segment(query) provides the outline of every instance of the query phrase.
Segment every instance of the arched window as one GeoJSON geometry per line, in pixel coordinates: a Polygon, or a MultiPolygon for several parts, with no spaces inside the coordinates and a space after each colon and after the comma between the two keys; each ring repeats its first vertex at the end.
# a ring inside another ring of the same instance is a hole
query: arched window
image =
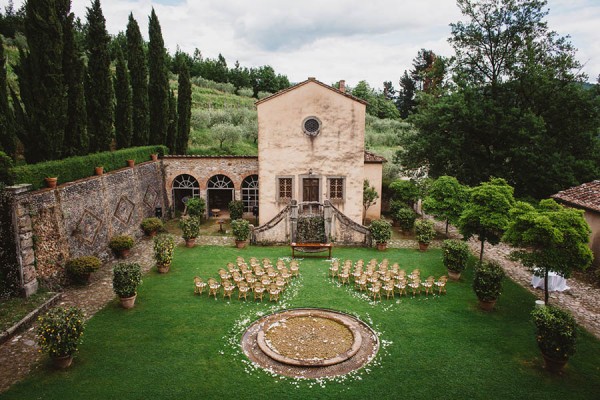
{"type": "Polygon", "coordinates": [[[209,179],[207,187],[210,189],[210,188],[217,189],[229,189],[229,188],[233,189],[234,185],[231,179],[224,175],[220,174],[214,176],[209,179]]]}
{"type": "Polygon", "coordinates": [[[188,198],[194,197],[198,197],[200,193],[199,190],[199,184],[197,180],[192,176],[187,174],[181,174],[176,177],[173,181],[172,188],[172,193],[173,205],[175,210],[183,211],[185,207],[185,203],[188,198]]]}
{"type": "Polygon", "coordinates": [[[258,175],[250,175],[243,180],[242,185],[242,200],[244,204],[244,212],[252,212],[253,207],[258,205],[259,186],[258,185],[258,175]]]}
{"type": "Polygon", "coordinates": [[[230,201],[234,200],[234,185],[232,180],[225,175],[219,174],[211,177],[207,183],[207,192],[208,202],[207,209],[212,212],[212,210],[217,209],[221,211],[227,210],[230,201]]]}

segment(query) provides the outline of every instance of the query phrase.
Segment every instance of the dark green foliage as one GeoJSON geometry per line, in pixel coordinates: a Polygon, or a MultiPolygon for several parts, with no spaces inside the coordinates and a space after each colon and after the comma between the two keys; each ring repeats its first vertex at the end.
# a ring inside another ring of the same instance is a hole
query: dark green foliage
{"type": "Polygon", "coordinates": [[[178,114],[177,113],[177,101],[174,94],[172,88],[169,92],[169,122],[167,132],[166,142],[165,145],[170,149],[175,149],[171,151],[176,154],[176,145],[178,137],[177,134],[178,114]]]}
{"type": "Polygon", "coordinates": [[[10,38],[15,38],[16,34],[24,32],[24,4],[17,10],[15,10],[13,0],[9,0],[7,4],[4,9],[4,16],[0,11],[0,34],[5,37],[10,38]]]}
{"type": "MultiPolygon", "coordinates": [[[[63,70],[67,93],[67,123],[65,128],[63,157],[88,154],[89,148],[89,139],[87,131],[87,115],[85,95],[84,91],[85,67],[83,53],[75,37],[74,14],[67,9],[62,17],[63,21],[63,70]]],[[[69,1],[66,0],[65,4],[68,5],[69,1]]]]}
{"type": "Polygon", "coordinates": [[[126,298],[134,296],[138,286],[142,281],[141,265],[134,263],[118,263],[113,269],[113,290],[119,297],[126,298]]]}
{"type": "Polygon", "coordinates": [[[388,242],[391,238],[392,232],[392,228],[390,223],[384,220],[380,219],[381,220],[376,220],[372,221],[369,227],[370,232],[373,239],[377,244],[383,244],[388,242]]]}
{"type": "Polygon", "coordinates": [[[90,152],[109,150],[114,138],[113,127],[114,114],[113,105],[113,89],[110,68],[111,61],[109,48],[110,37],[106,29],[104,18],[99,0],[94,0],[91,8],[87,8],[87,26],[86,45],[88,53],[88,63],[86,83],[86,100],[88,119],[88,133],[90,141],[90,152]]]}
{"type": "Polygon", "coordinates": [[[13,180],[11,169],[14,166],[12,158],[5,153],[0,150],[0,184],[4,184],[8,185],[12,184],[13,180]]]}
{"type": "Polygon", "coordinates": [[[14,117],[9,104],[8,95],[6,61],[4,53],[4,41],[0,35],[0,150],[14,157],[16,146],[16,140],[14,126],[14,117]]]}
{"type": "Polygon", "coordinates": [[[404,207],[399,208],[392,214],[392,218],[397,221],[402,231],[410,231],[413,229],[417,215],[414,210],[408,207],[404,206],[404,207]]]}
{"type": "Polygon", "coordinates": [[[303,243],[326,243],[327,239],[325,236],[325,231],[324,218],[321,216],[302,215],[298,216],[296,238],[296,242],[303,243]]]}
{"type": "Polygon", "coordinates": [[[534,309],[531,314],[536,328],[536,340],[541,351],[545,355],[556,360],[566,360],[575,353],[577,338],[577,328],[575,319],[569,312],[553,306],[547,306],[534,309]]]}
{"type": "Polygon", "coordinates": [[[504,270],[502,268],[497,262],[493,261],[491,262],[481,263],[476,265],[473,283],[473,288],[479,300],[484,301],[490,301],[497,300],[502,292],[502,282],[505,276],[504,270]]]}
{"type": "Polygon", "coordinates": [[[178,113],[177,134],[177,139],[176,154],[186,154],[189,140],[190,126],[192,99],[191,83],[190,81],[189,72],[185,63],[180,69],[178,84],[177,115],[178,113]]]}
{"type": "Polygon", "coordinates": [[[201,218],[203,217],[206,211],[206,203],[204,199],[200,197],[194,197],[190,198],[186,204],[187,212],[190,216],[201,218]]]}
{"type": "Polygon", "coordinates": [[[456,178],[448,176],[441,176],[430,185],[427,196],[423,202],[423,208],[425,212],[434,216],[447,222],[446,228],[447,233],[448,223],[456,224],[463,210],[465,204],[468,198],[468,189],[464,186],[460,184],[456,178]]]}
{"type": "Polygon", "coordinates": [[[426,244],[430,244],[435,237],[436,233],[433,221],[426,219],[419,219],[415,224],[415,233],[416,239],[419,243],[426,244]]]}
{"type": "Polygon", "coordinates": [[[389,189],[392,193],[392,199],[400,201],[409,206],[412,206],[419,197],[419,189],[415,182],[411,180],[396,180],[389,185],[389,189]]]}
{"type": "Polygon", "coordinates": [[[467,239],[476,235],[481,243],[480,262],[483,261],[484,244],[486,240],[492,244],[497,244],[508,225],[510,221],[510,217],[509,213],[514,204],[513,189],[506,181],[500,178],[492,178],[489,182],[485,182],[478,186],[470,190],[469,200],[465,206],[458,223],[461,234],[467,239]]]}
{"type": "Polygon", "coordinates": [[[101,260],[94,256],[82,256],[67,261],[65,267],[68,275],[71,279],[77,283],[87,283],[89,274],[94,272],[99,269],[101,265],[101,260]]]}
{"type": "Polygon", "coordinates": [[[19,265],[17,255],[17,246],[15,240],[12,211],[10,198],[4,190],[4,186],[0,181],[0,236],[2,239],[0,242],[0,299],[17,295],[20,287],[19,265]]]}
{"type": "Polygon", "coordinates": [[[453,239],[444,240],[442,247],[443,253],[443,261],[444,265],[448,270],[460,273],[465,270],[468,261],[470,257],[470,253],[468,245],[465,241],[453,239]]]}
{"type": "MultiPolygon", "coordinates": [[[[179,222],[179,226],[182,231],[182,236],[185,240],[194,239],[198,237],[200,233],[200,226],[201,222],[200,217],[192,216],[183,216],[179,222]]],[[[232,221],[232,228],[234,225],[232,221]]]]}
{"type": "Polygon", "coordinates": [[[64,135],[66,124],[67,98],[63,72],[63,37],[62,24],[58,13],[60,9],[55,0],[33,0],[26,2],[25,9],[26,13],[24,23],[27,40],[27,49],[19,48],[20,64],[14,68],[19,80],[20,95],[24,108],[24,112],[19,112],[19,123],[23,122],[22,128],[17,130],[21,142],[25,144],[25,156],[28,162],[36,162],[62,158],[64,135]]]}
{"type": "Polygon", "coordinates": [[[242,201],[238,200],[232,200],[228,205],[228,209],[230,213],[230,218],[231,220],[240,219],[243,217],[244,207],[244,205],[242,201]]]}
{"type": "Polygon", "coordinates": [[[164,45],[160,24],[153,8],[149,20],[149,32],[148,65],[149,77],[148,90],[150,119],[149,144],[165,144],[169,120],[169,88],[167,62],[167,55],[164,45]]]}
{"type": "MultiPolygon", "coordinates": [[[[558,205],[553,199],[541,200],[537,210],[528,204],[518,203],[511,211],[512,220],[508,226],[502,240],[516,246],[528,249],[526,250],[516,250],[511,254],[538,275],[547,278],[549,271],[554,271],[565,277],[569,277],[574,269],[585,270],[590,266],[594,255],[588,245],[591,231],[589,226],[583,216],[584,211],[558,205]]],[[[545,302],[548,303],[548,292],[545,290],[545,302]]]]}
{"type": "Polygon", "coordinates": [[[148,235],[155,233],[164,228],[164,224],[161,219],[154,217],[150,217],[142,220],[141,225],[141,227],[145,234],[148,235]]]}
{"type": "Polygon", "coordinates": [[[378,92],[371,88],[367,82],[363,80],[358,83],[356,87],[352,91],[352,95],[362,99],[368,102],[367,107],[367,113],[382,119],[388,118],[395,119],[400,117],[399,111],[391,100],[387,99],[384,93],[378,92]]]}
{"type": "Polygon", "coordinates": [[[149,110],[148,87],[148,72],[143,39],[137,22],[130,13],[126,31],[127,43],[127,57],[132,89],[132,140],[131,144],[134,146],[143,146],[148,144],[149,136],[149,110]]]}
{"type": "Polygon", "coordinates": [[[114,87],[116,103],[115,104],[115,133],[117,148],[126,148],[131,145],[132,137],[132,96],[129,75],[121,47],[116,49],[116,74],[114,80],[114,87]]]}
{"type": "Polygon", "coordinates": [[[400,80],[400,88],[398,97],[396,103],[398,109],[400,113],[401,118],[405,119],[411,114],[412,114],[416,105],[415,95],[416,91],[416,84],[413,79],[409,76],[407,71],[405,70],[400,80]]]}
{"type": "Polygon", "coordinates": [[[114,251],[117,252],[124,250],[130,250],[134,245],[134,240],[131,236],[127,235],[118,235],[111,238],[108,244],[109,248],[114,251]]]}
{"type": "Polygon", "coordinates": [[[104,152],[80,156],[72,157],[61,160],[50,161],[41,163],[18,166],[12,168],[11,173],[14,178],[14,183],[31,183],[34,189],[45,187],[44,178],[48,176],[57,176],[60,183],[68,182],[94,175],[94,166],[103,166],[105,172],[119,169],[125,167],[126,160],[133,159],[137,162],[147,161],[150,154],[157,153],[161,155],[168,154],[168,149],[163,146],[147,146],[145,147],[131,148],[110,152],[104,152]]]}

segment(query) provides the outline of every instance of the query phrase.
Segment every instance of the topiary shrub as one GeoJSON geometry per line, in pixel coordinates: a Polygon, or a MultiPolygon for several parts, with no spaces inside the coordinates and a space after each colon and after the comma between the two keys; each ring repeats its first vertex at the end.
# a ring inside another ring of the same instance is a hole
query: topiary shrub
{"type": "Polygon", "coordinates": [[[232,232],[236,240],[241,241],[249,240],[248,239],[250,232],[249,221],[241,219],[236,219],[231,222],[232,232]]]}
{"type": "Polygon", "coordinates": [[[435,237],[436,233],[433,222],[425,219],[421,219],[415,222],[415,228],[416,240],[420,243],[426,244],[430,244],[435,237]]]}
{"type": "Polygon", "coordinates": [[[496,261],[479,264],[475,269],[473,284],[474,291],[480,301],[489,302],[497,300],[502,292],[502,281],[505,275],[504,270],[496,261]]]}
{"type": "Polygon", "coordinates": [[[150,217],[142,220],[141,227],[145,234],[149,236],[153,236],[155,234],[160,230],[162,230],[164,226],[163,221],[158,218],[154,217],[150,217]]]}
{"type": "Polygon", "coordinates": [[[114,251],[114,252],[118,252],[123,250],[127,250],[131,249],[134,245],[134,240],[131,236],[127,235],[118,235],[111,238],[108,245],[110,249],[114,251]]]}
{"type": "Polygon", "coordinates": [[[233,220],[241,219],[243,216],[244,209],[244,205],[242,201],[237,200],[233,200],[228,204],[228,208],[230,213],[230,218],[233,222],[233,220]]]}
{"type": "Polygon", "coordinates": [[[392,217],[398,224],[401,230],[406,231],[411,231],[414,227],[417,215],[411,208],[406,207],[402,207],[397,209],[395,213],[392,217]]]}
{"type": "Polygon", "coordinates": [[[443,262],[445,266],[449,271],[453,271],[459,273],[463,271],[466,268],[470,253],[467,243],[463,241],[454,239],[444,240],[442,245],[443,255],[443,262]]]}
{"type": "Polygon", "coordinates": [[[200,197],[194,197],[187,200],[186,206],[187,210],[187,214],[192,217],[200,218],[204,217],[206,210],[206,203],[204,199],[200,197]]]}
{"type": "Polygon", "coordinates": [[[388,242],[391,238],[392,232],[392,228],[390,223],[384,220],[375,220],[371,222],[370,229],[373,240],[378,244],[383,244],[388,242]]]}
{"type": "Polygon", "coordinates": [[[120,298],[127,298],[136,295],[137,287],[142,282],[141,278],[142,276],[140,264],[134,263],[118,263],[113,269],[113,290],[120,298]]]}
{"type": "Polygon", "coordinates": [[[565,360],[575,353],[577,336],[576,323],[572,315],[568,312],[557,307],[551,306],[535,308],[532,312],[533,321],[536,327],[536,340],[541,351],[544,355],[552,359],[559,360],[565,360]]]}
{"type": "Polygon", "coordinates": [[[100,268],[101,264],[100,259],[94,256],[83,256],[68,260],[65,265],[68,276],[76,283],[80,284],[84,284],[89,282],[90,274],[94,272],[100,268]]]}

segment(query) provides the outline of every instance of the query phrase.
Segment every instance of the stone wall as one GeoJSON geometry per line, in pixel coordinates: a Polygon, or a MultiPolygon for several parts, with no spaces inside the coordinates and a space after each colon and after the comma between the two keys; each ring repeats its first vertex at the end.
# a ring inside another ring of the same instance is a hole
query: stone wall
{"type": "Polygon", "coordinates": [[[104,260],[109,259],[112,255],[107,245],[112,236],[123,234],[140,237],[142,233],[140,226],[142,219],[154,215],[157,207],[165,208],[166,204],[162,166],[161,161],[140,164],[132,168],[127,168],[101,175],[63,184],[54,189],[45,189],[34,191],[23,191],[14,195],[15,212],[19,239],[17,244],[23,278],[23,285],[32,287],[28,292],[35,292],[38,278],[51,286],[62,283],[64,276],[64,262],[70,258],[86,255],[95,255],[104,260]]]}

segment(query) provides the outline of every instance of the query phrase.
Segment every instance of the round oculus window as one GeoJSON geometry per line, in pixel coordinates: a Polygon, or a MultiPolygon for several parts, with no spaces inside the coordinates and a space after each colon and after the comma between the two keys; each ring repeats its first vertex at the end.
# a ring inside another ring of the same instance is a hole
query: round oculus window
{"type": "Polygon", "coordinates": [[[321,127],[321,122],[317,117],[311,116],[304,119],[302,126],[304,133],[308,135],[309,136],[316,136],[319,134],[321,127]]]}

